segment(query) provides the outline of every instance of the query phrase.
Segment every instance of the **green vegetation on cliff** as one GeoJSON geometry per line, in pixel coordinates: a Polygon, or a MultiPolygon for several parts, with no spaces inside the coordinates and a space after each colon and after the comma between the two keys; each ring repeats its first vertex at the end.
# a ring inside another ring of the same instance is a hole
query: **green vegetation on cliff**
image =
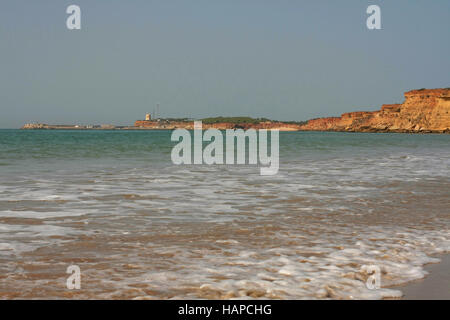
{"type": "MultiPolygon", "coordinates": [[[[219,116],[217,117],[212,117],[200,119],[204,124],[230,123],[235,124],[258,124],[264,122],[280,122],[290,124],[306,124],[308,121],[283,121],[273,120],[266,118],[239,117],[227,117],[219,116]]],[[[187,118],[163,118],[158,120],[160,121],[183,122],[191,122],[195,119],[187,118]]]]}
{"type": "Polygon", "coordinates": [[[214,117],[201,119],[203,123],[207,124],[222,123],[226,123],[241,124],[245,123],[256,124],[267,121],[272,121],[270,120],[265,118],[261,118],[241,117],[225,117],[219,116],[221,117],[214,117]]]}

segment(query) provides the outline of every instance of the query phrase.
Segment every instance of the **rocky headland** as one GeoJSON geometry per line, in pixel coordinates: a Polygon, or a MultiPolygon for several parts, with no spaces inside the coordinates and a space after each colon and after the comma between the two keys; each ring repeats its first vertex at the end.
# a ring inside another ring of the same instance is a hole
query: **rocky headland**
{"type": "Polygon", "coordinates": [[[305,125],[300,126],[300,130],[319,131],[338,131],[361,132],[397,132],[420,133],[450,133],[450,88],[444,89],[423,89],[410,91],[405,93],[405,101],[401,104],[384,104],[379,111],[365,111],[345,113],[338,117],[332,117],[309,120],[305,125]]]}

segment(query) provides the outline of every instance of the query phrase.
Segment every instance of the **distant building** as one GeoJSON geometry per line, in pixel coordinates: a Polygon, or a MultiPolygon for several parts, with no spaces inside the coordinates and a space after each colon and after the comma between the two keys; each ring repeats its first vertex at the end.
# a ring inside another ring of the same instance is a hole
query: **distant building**
{"type": "Polygon", "coordinates": [[[151,114],[147,113],[145,116],[145,120],[148,121],[152,120],[151,119],[151,114]]]}

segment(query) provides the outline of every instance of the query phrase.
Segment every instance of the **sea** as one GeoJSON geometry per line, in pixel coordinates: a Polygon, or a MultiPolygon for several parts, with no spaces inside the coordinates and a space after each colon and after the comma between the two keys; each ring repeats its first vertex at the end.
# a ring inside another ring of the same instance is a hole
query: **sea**
{"type": "Polygon", "coordinates": [[[423,265],[439,262],[439,257],[450,252],[450,135],[369,133],[304,132],[280,132],[279,172],[272,176],[261,176],[257,165],[173,165],[170,154],[176,142],[171,141],[171,131],[121,130],[6,130],[0,130],[0,299],[372,299],[399,298],[403,294],[395,286],[427,276],[423,265]],[[79,266],[80,289],[68,289],[71,266],[79,266]]]}

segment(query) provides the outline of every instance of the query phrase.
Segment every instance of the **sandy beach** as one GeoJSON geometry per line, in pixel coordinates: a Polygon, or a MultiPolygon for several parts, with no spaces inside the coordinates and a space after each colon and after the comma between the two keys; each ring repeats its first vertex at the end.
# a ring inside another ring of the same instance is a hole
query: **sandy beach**
{"type": "Polygon", "coordinates": [[[430,264],[424,267],[428,274],[425,278],[402,285],[395,288],[401,290],[404,294],[403,299],[408,300],[450,300],[450,255],[448,254],[438,258],[442,261],[436,264],[430,264]]]}

